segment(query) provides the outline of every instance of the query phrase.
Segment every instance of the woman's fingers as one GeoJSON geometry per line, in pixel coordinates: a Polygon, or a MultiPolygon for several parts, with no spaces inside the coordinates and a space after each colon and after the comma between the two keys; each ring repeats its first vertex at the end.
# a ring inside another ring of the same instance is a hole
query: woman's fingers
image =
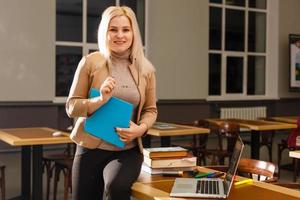
{"type": "Polygon", "coordinates": [[[107,78],[106,79],[103,83],[101,87],[102,89],[109,88],[111,92],[114,88],[116,83],[114,78],[110,77],[109,77],[107,78]]]}
{"type": "Polygon", "coordinates": [[[130,132],[127,131],[127,128],[116,128],[117,133],[119,134],[120,138],[121,141],[128,142],[132,141],[132,138],[130,132]]]}
{"type": "Polygon", "coordinates": [[[115,84],[114,80],[112,81],[107,81],[103,83],[102,87],[102,91],[106,93],[110,93],[114,90],[115,86],[115,84]]]}

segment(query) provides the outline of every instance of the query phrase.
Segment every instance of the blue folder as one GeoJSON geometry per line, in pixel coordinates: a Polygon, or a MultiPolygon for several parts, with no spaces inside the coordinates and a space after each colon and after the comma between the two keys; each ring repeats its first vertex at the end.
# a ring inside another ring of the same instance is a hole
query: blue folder
{"type": "MultiPolygon", "coordinates": [[[[116,127],[124,128],[128,128],[130,123],[131,117],[133,110],[133,105],[125,101],[115,97],[111,97],[109,101],[96,110],[91,116],[86,119],[84,126],[84,130],[88,133],[103,140],[116,146],[122,148],[126,145],[124,142],[120,140],[118,133],[115,130],[116,127]]],[[[95,97],[100,96],[100,91],[94,88],[91,88],[89,97],[91,98],[95,97]]]]}

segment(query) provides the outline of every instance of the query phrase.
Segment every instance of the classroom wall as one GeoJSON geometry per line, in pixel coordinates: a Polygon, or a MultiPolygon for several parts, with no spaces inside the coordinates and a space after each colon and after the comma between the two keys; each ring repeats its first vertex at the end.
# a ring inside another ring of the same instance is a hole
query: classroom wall
{"type": "MultiPolygon", "coordinates": [[[[153,63],[157,70],[158,99],[162,100],[169,99],[181,100],[206,99],[208,94],[208,1],[189,0],[184,3],[180,0],[153,0],[147,1],[148,33],[146,37],[147,47],[146,51],[149,58],[153,63]]],[[[1,61],[0,70],[0,102],[23,101],[53,101],[55,94],[55,1],[26,0],[26,1],[11,0],[11,1],[0,2],[0,57],[1,61]]],[[[268,78],[269,87],[274,88],[268,96],[282,98],[300,97],[300,93],[288,92],[289,75],[288,33],[300,34],[300,28],[298,21],[300,15],[297,9],[300,5],[300,0],[287,0],[278,2],[278,15],[277,13],[278,23],[273,26],[278,26],[278,36],[273,30],[268,34],[272,39],[269,43],[273,49],[277,49],[277,53],[272,53],[269,61],[272,67],[270,72],[274,74],[268,78]],[[274,35],[279,38],[273,39],[274,35]]]]}
{"type": "Polygon", "coordinates": [[[21,1],[19,0],[0,1],[0,61],[0,89],[1,93],[0,98],[0,102],[7,101],[52,101],[54,97],[55,87],[55,48],[54,44],[55,38],[55,1],[47,0],[48,1],[32,0],[21,1]]]}
{"type": "Polygon", "coordinates": [[[289,89],[289,65],[290,67],[289,58],[289,41],[288,34],[300,34],[300,23],[299,25],[300,14],[299,10],[300,6],[300,0],[285,0],[283,1],[279,1],[279,30],[278,35],[279,45],[278,49],[279,53],[278,59],[279,67],[278,86],[279,84],[278,93],[279,97],[283,98],[294,97],[300,97],[300,92],[289,92],[288,87],[289,89]]]}
{"type": "Polygon", "coordinates": [[[157,72],[157,91],[158,99],[205,99],[208,94],[208,9],[208,1],[190,0],[186,1],[178,0],[152,0],[148,2],[148,16],[147,53],[149,58],[156,68],[157,72]]]}

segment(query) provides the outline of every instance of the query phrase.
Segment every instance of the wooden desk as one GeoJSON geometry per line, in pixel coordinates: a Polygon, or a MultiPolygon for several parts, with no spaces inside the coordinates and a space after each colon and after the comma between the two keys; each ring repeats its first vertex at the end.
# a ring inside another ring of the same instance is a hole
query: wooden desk
{"type": "Polygon", "coordinates": [[[206,128],[202,128],[193,126],[181,125],[177,124],[160,122],[156,122],[148,131],[148,134],[152,136],[157,136],[161,137],[161,146],[170,146],[170,136],[182,136],[187,135],[202,134],[206,134],[210,133],[210,130],[206,128]]]}
{"type": "Polygon", "coordinates": [[[272,117],[271,119],[275,120],[276,121],[288,123],[295,124],[297,124],[297,118],[298,120],[299,116],[283,116],[281,117],[272,117]]]}
{"type": "MultiPolygon", "coordinates": [[[[259,182],[255,182],[251,185],[233,186],[229,196],[228,200],[265,200],[269,199],[276,200],[300,200],[300,191],[293,190],[275,185],[267,183],[259,182]]],[[[132,196],[140,200],[190,200],[195,198],[175,198],[169,197],[170,192],[173,186],[174,178],[170,177],[154,176],[149,175],[145,173],[141,173],[141,175],[136,183],[132,186],[132,196]]],[[[204,168],[200,169],[200,171],[208,171],[204,168]]]]}
{"type": "Polygon", "coordinates": [[[63,136],[53,137],[52,133],[58,130],[42,127],[37,128],[26,128],[4,129],[0,129],[0,139],[9,144],[13,146],[21,146],[22,151],[22,155],[21,180],[21,199],[27,200],[31,199],[35,200],[39,200],[43,199],[42,192],[43,185],[42,178],[42,145],[47,144],[51,144],[70,143],[72,142],[69,137],[69,134],[65,132],[62,132],[63,136]],[[31,194],[31,156],[32,158],[32,197],[31,194]]]}
{"type": "Polygon", "coordinates": [[[292,129],[297,127],[297,125],[296,124],[292,124],[280,122],[273,121],[253,120],[232,119],[207,119],[208,122],[213,125],[215,124],[219,124],[225,120],[237,123],[241,126],[239,127],[247,128],[251,130],[251,158],[255,159],[259,159],[259,149],[260,133],[265,134],[263,133],[268,134],[268,132],[262,132],[265,131],[273,131],[285,129],[292,129]]]}
{"type": "Polygon", "coordinates": [[[289,152],[289,156],[295,158],[300,159],[300,150],[295,150],[297,151],[291,151],[289,152]]]}

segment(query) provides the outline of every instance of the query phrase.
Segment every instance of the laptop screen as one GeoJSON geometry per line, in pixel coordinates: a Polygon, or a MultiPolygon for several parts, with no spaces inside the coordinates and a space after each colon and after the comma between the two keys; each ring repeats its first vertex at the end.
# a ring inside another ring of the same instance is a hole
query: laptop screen
{"type": "Polygon", "coordinates": [[[238,165],[242,152],[244,145],[239,135],[235,144],[234,150],[232,156],[230,160],[229,167],[226,174],[225,179],[225,194],[228,194],[228,190],[229,192],[232,185],[234,177],[235,176],[238,165]]]}

